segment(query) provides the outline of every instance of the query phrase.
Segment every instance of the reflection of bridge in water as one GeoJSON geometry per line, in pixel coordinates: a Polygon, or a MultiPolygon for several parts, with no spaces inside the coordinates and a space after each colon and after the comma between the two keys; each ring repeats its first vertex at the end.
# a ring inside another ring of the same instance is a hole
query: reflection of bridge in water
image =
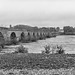
{"type": "Polygon", "coordinates": [[[14,40],[17,41],[24,42],[35,41],[41,39],[43,39],[51,37],[56,36],[56,34],[51,32],[37,31],[33,32],[35,31],[29,31],[25,29],[21,30],[23,29],[18,29],[10,28],[6,29],[0,29],[0,44],[4,42],[2,41],[4,38],[5,42],[9,42],[14,40]]]}

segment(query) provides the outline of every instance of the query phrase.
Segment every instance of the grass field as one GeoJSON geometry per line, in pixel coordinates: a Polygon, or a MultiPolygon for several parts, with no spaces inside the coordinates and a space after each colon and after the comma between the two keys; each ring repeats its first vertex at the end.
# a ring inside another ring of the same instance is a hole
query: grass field
{"type": "Polygon", "coordinates": [[[26,54],[22,53],[17,53],[19,54],[13,53],[15,54],[11,53],[13,54],[4,54],[0,55],[0,69],[53,69],[66,68],[75,67],[75,54],[61,54],[63,55],[59,54],[55,54],[51,55],[53,54],[48,55],[42,54],[34,54],[30,53],[26,54]]]}

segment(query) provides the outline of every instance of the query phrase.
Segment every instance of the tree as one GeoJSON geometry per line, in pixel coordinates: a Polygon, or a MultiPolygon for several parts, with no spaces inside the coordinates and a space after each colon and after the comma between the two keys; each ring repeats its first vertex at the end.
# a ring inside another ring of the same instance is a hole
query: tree
{"type": "Polygon", "coordinates": [[[74,30],[74,28],[69,26],[65,26],[64,28],[63,26],[64,34],[73,34],[74,30]]]}
{"type": "Polygon", "coordinates": [[[56,32],[56,28],[52,27],[50,27],[50,32],[56,32]]]}
{"type": "Polygon", "coordinates": [[[57,26],[56,31],[59,32],[60,28],[58,27],[57,26]]]}

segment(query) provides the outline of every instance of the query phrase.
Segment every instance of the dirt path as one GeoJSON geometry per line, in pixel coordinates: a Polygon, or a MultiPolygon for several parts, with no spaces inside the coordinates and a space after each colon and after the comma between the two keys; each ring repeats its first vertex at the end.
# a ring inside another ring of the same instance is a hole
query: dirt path
{"type": "Polygon", "coordinates": [[[19,70],[21,69],[16,70],[18,69],[5,70],[0,70],[0,75],[75,75],[75,68],[66,69],[60,68],[62,69],[54,69],[52,70],[46,69],[34,70],[36,69],[30,70],[32,69],[29,70],[25,69],[19,70]]]}

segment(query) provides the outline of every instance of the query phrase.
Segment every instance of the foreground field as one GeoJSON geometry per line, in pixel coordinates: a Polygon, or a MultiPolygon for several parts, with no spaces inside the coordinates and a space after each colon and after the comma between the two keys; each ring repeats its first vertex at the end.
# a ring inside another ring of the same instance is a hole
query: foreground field
{"type": "Polygon", "coordinates": [[[34,54],[30,53],[26,54],[22,53],[13,53],[15,54],[11,53],[13,54],[1,54],[0,57],[0,69],[26,69],[24,68],[29,69],[54,69],[67,68],[67,69],[71,67],[75,67],[75,54],[61,54],[63,55],[59,54],[57,54],[53,55],[55,54],[51,55],[39,54],[34,54]]]}
{"type": "Polygon", "coordinates": [[[42,54],[37,54],[27,53],[29,54],[21,53],[16,53],[12,54],[9,53],[5,54],[0,54],[0,75],[75,75],[75,54],[57,54],[53,55],[55,54],[51,55],[53,54],[48,55],[42,54]]]}

